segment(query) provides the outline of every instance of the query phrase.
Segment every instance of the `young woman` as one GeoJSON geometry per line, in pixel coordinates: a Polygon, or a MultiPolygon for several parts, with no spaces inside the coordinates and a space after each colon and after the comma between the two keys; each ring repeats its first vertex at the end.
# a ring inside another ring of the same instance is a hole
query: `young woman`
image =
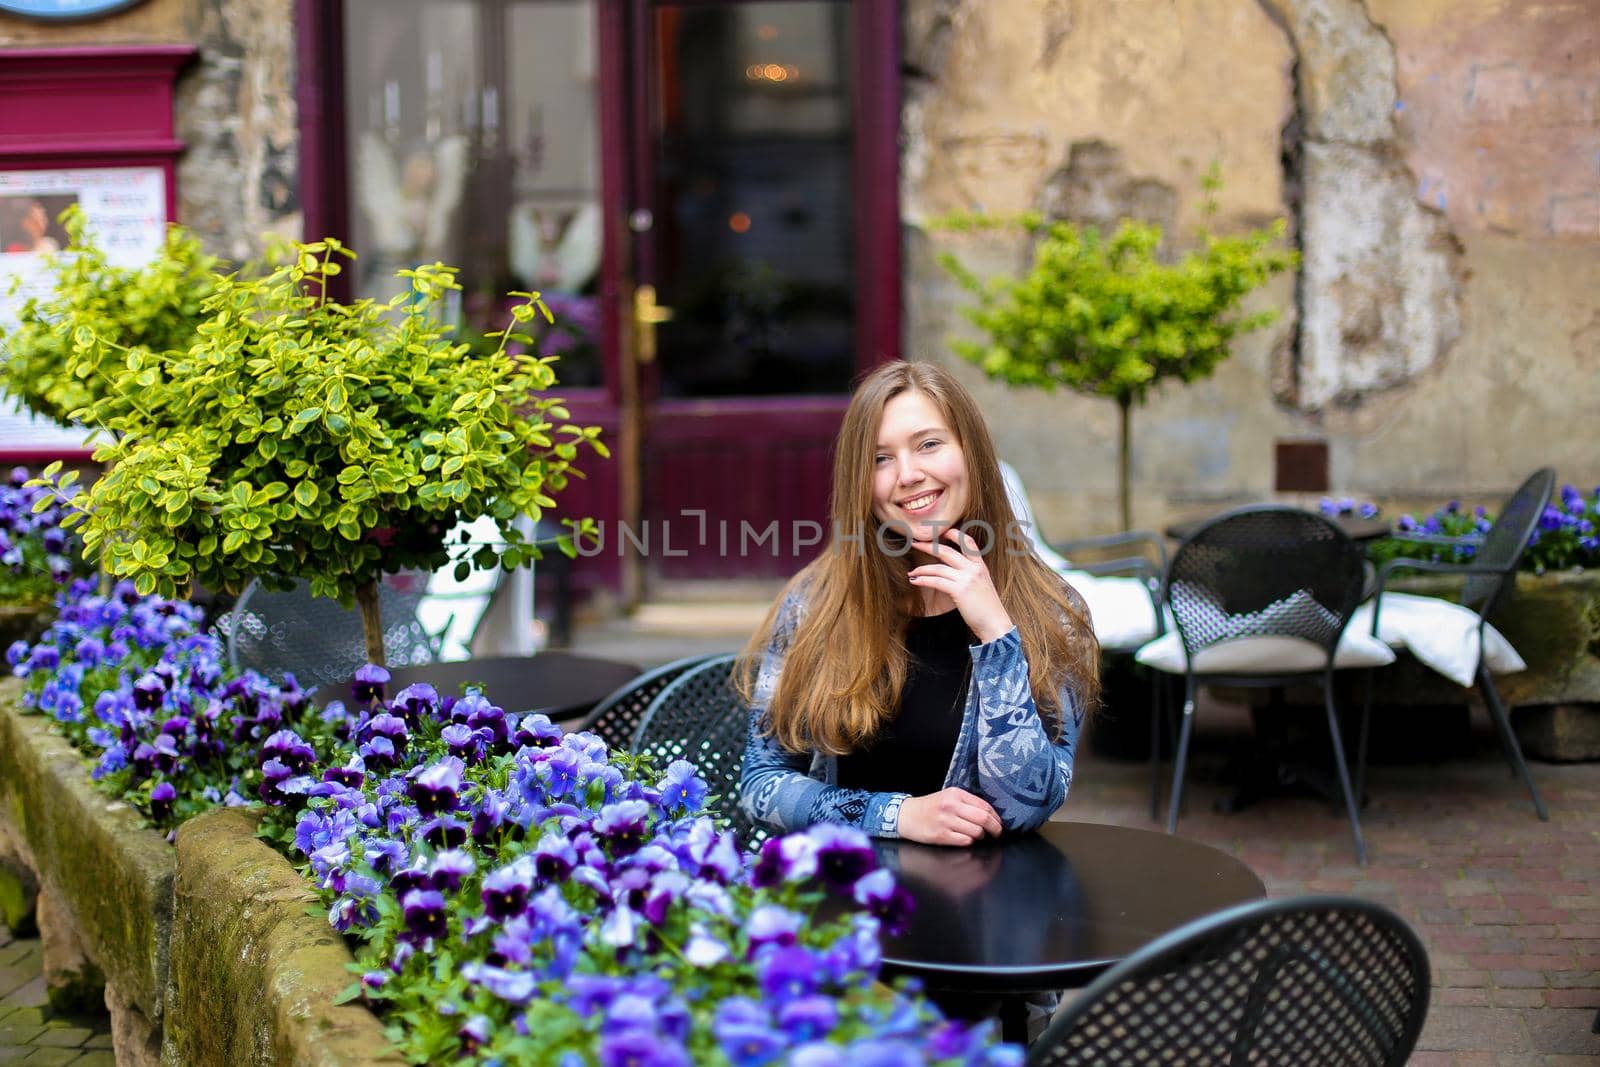
{"type": "Polygon", "coordinates": [[[991,436],[970,393],[935,364],[896,362],[871,373],[853,396],[836,443],[830,547],[791,581],[742,656],[735,679],[751,710],[751,738],[744,758],[741,804],[752,818],[783,832],[824,821],[853,825],[873,835],[960,847],[1007,831],[1035,829],[1061,805],[1069,788],[1079,727],[1097,692],[1098,650],[1086,611],[1076,594],[1030,552],[1007,501],[991,436]]]}

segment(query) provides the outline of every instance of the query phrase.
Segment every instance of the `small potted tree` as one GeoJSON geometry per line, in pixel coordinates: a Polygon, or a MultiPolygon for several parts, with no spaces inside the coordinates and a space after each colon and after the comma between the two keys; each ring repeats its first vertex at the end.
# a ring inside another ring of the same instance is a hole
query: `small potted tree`
{"type": "Polygon", "coordinates": [[[387,302],[342,303],[328,297],[328,282],[353,255],[332,239],[289,247],[286,260],[260,277],[217,276],[192,347],[163,351],[132,347],[88,328],[78,329],[74,343],[86,353],[115,351],[136,394],[117,389],[88,405],[89,420],[115,434],[95,455],[111,469],[79,498],[84,551],[115,577],[133,577],[140,592],[176,596],[192,582],[236,595],[252,578],[275,590],[305,579],[313,594],[359,605],[369,661],[382,664],[384,655],[377,582],[382,574],[406,568],[437,569],[454,557],[459,568],[521,565],[540,554],[514,523],[521,514],[537,517],[572,475],[580,444],[606,456],[598,428],[569,425],[561,403],[543,392],[556,382],[552,359],[511,355],[506,346],[516,327],[548,312],[534,293],[524,293],[492,351],[474,351],[441,322],[439,307],[456,284],[453,269],[440,264],[400,272],[406,290],[387,302]],[[451,527],[491,515],[503,536],[499,545],[446,545],[451,527]]]}
{"type": "MultiPolygon", "coordinates": [[[[950,252],[939,261],[978,302],[963,313],[985,336],[983,340],[957,340],[952,345],[960,356],[980,366],[987,376],[1014,385],[1053,390],[1058,387],[1113,400],[1119,408],[1118,491],[1121,527],[1131,529],[1130,466],[1132,409],[1166,378],[1190,382],[1209,376],[1228,355],[1235,336],[1270,324],[1276,311],[1236,314],[1241,298],[1275,274],[1297,265],[1297,253],[1273,247],[1284,234],[1283,222],[1238,237],[1201,233],[1197,249],[1169,263],[1159,256],[1164,234],[1159,226],[1126,220],[1108,237],[1073,223],[1028,215],[1013,219],[961,215],[942,221],[941,228],[970,232],[1020,226],[1033,241],[1032,269],[1019,277],[981,280],[950,252]]],[[[1217,184],[1213,175],[1207,179],[1208,192],[1217,184]]]]}

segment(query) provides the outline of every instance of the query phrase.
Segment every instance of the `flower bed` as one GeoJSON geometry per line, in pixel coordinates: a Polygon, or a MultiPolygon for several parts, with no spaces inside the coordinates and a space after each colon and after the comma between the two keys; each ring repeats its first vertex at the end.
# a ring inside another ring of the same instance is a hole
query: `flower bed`
{"type": "MultiPolygon", "coordinates": [[[[195,612],[183,603],[140,597],[124,583],[108,597],[75,585],[43,641],[9,652],[32,708],[47,713],[84,755],[75,754],[43,718],[5,713],[6,728],[50,748],[51,778],[73,783],[75,808],[33,791],[6,805],[47,880],[83,883],[86,938],[123,937],[126,947],[91,951],[120,992],[127,957],[150,962],[130,1000],[152,1024],[166,1011],[166,1057],[181,1063],[353,1062],[348,1056],[384,1056],[373,1035],[382,1033],[415,1062],[704,1063],[1016,1063],[1021,1050],[993,1043],[989,1028],[946,1020],[913,990],[878,983],[880,924],[898,922],[907,901],[860,833],[826,826],[771,842],[753,858],[702,812],[708,786],[681,760],[660,773],[584,734],[565,736],[543,716],[510,716],[476,692],[453,698],[416,685],[383,702],[384,671],[363,669],[355,702],[314,712],[297,686],[224,673],[215,641],[194,632],[195,612]],[[270,805],[261,834],[302,866],[327,912],[321,921],[303,915],[308,889],[284,859],[245,837],[252,817],[242,812],[197,813],[259,797],[270,805]],[[136,891],[101,870],[125,838],[158,876],[136,891]],[[98,789],[125,799],[162,829],[179,826],[175,898],[172,849],[127,807],[92,793],[87,769],[98,789]],[[383,1015],[328,999],[342,978],[346,1001],[359,996],[383,1015]],[[356,946],[361,980],[339,974],[350,957],[344,940],[356,946]],[[86,808],[113,815],[115,830],[100,829],[86,808]]],[[[18,766],[4,781],[32,782],[40,773],[18,766]]],[[[6,744],[24,760],[38,746],[6,744]]],[[[129,1059],[149,1055],[148,1035],[129,1059]]]]}
{"type": "Polygon", "coordinates": [[[753,863],[702,813],[708,785],[682,760],[657,775],[588,734],[563,735],[544,715],[510,716],[474,691],[456,700],[414,684],[388,703],[324,715],[327,745],[277,734],[265,752],[263,795],[275,808],[266,835],[292,846],[323,893],[330,924],[359,938],[363,976],[350,992],[382,1007],[406,1056],[421,1061],[680,1064],[789,1062],[805,1064],[1021,1062],[1019,1048],[992,1044],[989,1028],[945,1020],[922,998],[878,984],[880,924],[900,922],[908,902],[861,833],[829,825],[768,842],[753,863]],[[847,909],[840,919],[819,918],[829,897],[847,909]]]}

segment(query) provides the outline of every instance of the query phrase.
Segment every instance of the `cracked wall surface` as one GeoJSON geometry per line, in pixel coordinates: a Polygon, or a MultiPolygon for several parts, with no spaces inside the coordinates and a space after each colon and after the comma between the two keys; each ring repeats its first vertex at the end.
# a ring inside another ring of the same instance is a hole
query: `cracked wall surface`
{"type": "MultiPolygon", "coordinates": [[[[1142,524],[1273,494],[1273,442],[1290,438],[1327,440],[1333,489],[1378,498],[1394,511],[1456,495],[1491,501],[1546,462],[1574,482],[1600,481],[1600,457],[1579,427],[1600,395],[1600,32],[1600,0],[1506,4],[1493,0],[1256,0],[1100,4],[1070,0],[911,0],[906,9],[903,207],[907,230],[908,353],[951,362],[948,339],[967,328],[956,311],[967,301],[934,261],[948,249],[981,271],[1014,273],[1027,262],[1022,241],[930,232],[925,222],[950,210],[1018,211],[1033,208],[1103,225],[1124,214],[1159,221],[1182,236],[1196,223],[1199,173],[1215,159],[1225,180],[1217,228],[1228,231],[1287,215],[1304,260],[1299,278],[1274,281],[1250,300],[1284,313],[1271,330],[1244,338],[1213,380],[1167,388],[1134,418],[1135,521],[1142,524]]],[[[990,413],[1003,452],[1020,468],[1051,535],[1098,532],[1113,525],[1114,407],[1089,398],[1008,390],[957,364],[990,413]]]]}
{"type": "Polygon", "coordinates": [[[1300,124],[1302,277],[1299,288],[1300,334],[1280,400],[1310,412],[1333,404],[1357,402],[1366,393],[1405,384],[1443,360],[1459,334],[1460,248],[1444,215],[1416,198],[1410,171],[1401,153],[1394,121],[1398,102],[1394,47],[1358,0],[1264,0],[1270,10],[1282,20],[1296,50],[1300,124]]]}
{"type": "Polygon", "coordinates": [[[178,165],[179,221],[198,232],[210,252],[239,261],[259,252],[265,232],[300,237],[297,112],[295,107],[293,0],[149,0],[113,17],[65,25],[42,23],[0,14],[0,49],[127,44],[194,44],[200,52],[179,77],[175,102],[176,132],[187,148],[178,165]]]}

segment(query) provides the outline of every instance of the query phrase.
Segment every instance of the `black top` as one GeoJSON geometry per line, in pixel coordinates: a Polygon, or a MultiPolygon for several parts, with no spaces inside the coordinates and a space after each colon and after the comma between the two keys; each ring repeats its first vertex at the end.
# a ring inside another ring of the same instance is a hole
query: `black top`
{"type": "Polygon", "coordinates": [[[971,661],[969,648],[973,637],[957,609],[939,615],[911,618],[907,628],[908,672],[897,713],[864,748],[838,758],[838,783],[841,787],[925,795],[943,789],[962,722],[971,661]]]}

